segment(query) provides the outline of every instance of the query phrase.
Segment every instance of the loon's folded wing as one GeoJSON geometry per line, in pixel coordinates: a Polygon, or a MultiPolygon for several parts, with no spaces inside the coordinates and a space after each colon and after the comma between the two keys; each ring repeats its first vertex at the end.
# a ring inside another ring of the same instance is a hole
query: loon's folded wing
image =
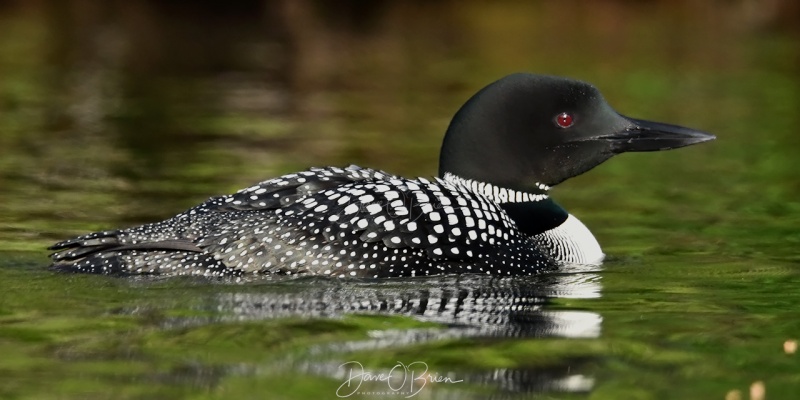
{"type": "Polygon", "coordinates": [[[240,210],[240,211],[276,209],[289,206],[300,198],[328,189],[354,182],[361,182],[382,179],[391,175],[376,170],[366,169],[352,165],[346,168],[329,167],[323,168],[312,168],[305,171],[289,174],[261,182],[255,185],[241,190],[234,194],[210,199],[205,205],[211,210],[222,211],[240,210]]]}
{"type": "MultiPolygon", "coordinates": [[[[358,176],[309,182],[318,189],[301,194],[297,180],[278,185],[274,181],[247,189],[221,202],[219,208],[224,211],[230,203],[238,210],[256,211],[260,208],[272,210],[269,214],[257,213],[238,215],[236,221],[222,222],[199,242],[199,246],[221,254],[230,254],[235,259],[252,257],[256,259],[264,253],[275,252],[271,246],[295,246],[303,242],[310,242],[305,258],[323,257],[325,252],[339,252],[334,258],[349,263],[385,263],[384,258],[401,257],[408,252],[391,251],[395,249],[414,250],[415,255],[430,260],[463,262],[481,257],[490,247],[517,246],[529,247],[524,238],[515,235],[514,224],[499,206],[482,195],[458,188],[449,182],[405,179],[372,170],[360,169],[352,171],[358,176]]],[[[303,257],[283,257],[276,260],[280,262],[303,257]]]]}

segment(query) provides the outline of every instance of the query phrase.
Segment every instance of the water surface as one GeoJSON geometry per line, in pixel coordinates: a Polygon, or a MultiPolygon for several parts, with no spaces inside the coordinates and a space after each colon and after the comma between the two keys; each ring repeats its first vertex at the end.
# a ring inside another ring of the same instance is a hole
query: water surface
{"type": "MultiPolygon", "coordinates": [[[[379,2],[333,8],[310,2],[239,1],[235,5],[113,1],[111,2],[0,2],[0,342],[0,398],[333,398],[349,373],[342,363],[355,360],[376,374],[419,361],[429,367],[429,376],[461,381],[426,384],[416,398],[701,398],[748,398],[751,385],[761,381],[769,399],[795,399],[800,391],[800,356],[786,352],[800,337],[800,200],[798,172],[800,88],[797,6],[788,1],[703,3],[657,1],[551,2],[379,2]],[[490,81],[517,70],[566,75],[595,83],[614,107],[627,115],[682,124],[717,134],[716,142],[669,152],[624,155],[555,188],[552,196],[591,228],[609,257],[601,268],[568,270],[521,280],[473,276],[381,281],[337,281],[309,279],[238,284],[187,279],[135,279],[55,274],[46,270],[46,245],[80,233],[161,220],[215,195],[228,193],[264,179],[316,165],[361,165],[408,176],[434,176],[441,138],[451,116],[465,99],[490,81]]],[[[378,382],[350,397],[386,398],[386,382],[378,382]]]]}

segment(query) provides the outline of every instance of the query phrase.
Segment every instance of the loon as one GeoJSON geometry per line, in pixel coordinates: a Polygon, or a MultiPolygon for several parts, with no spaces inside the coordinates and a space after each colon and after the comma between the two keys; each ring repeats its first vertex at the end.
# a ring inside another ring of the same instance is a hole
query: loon
{"type": "Polygon", "coordinates": [[[586,226],[549,197],[548,190],[562,181],[581,174],[619,153],[673,149],[716,139],[713,135],[680,126],[630,118],[615,112],[593,85],[562,77],[517,73],[495,81],[472,96],[455,114],[445,134],[440,153],[439,177],[410,179],[359,166],[315,168],[267,180],[230,195],[215,197],[168,220],[125,229],[96,232],[51,245],[51,268],[59,271],[127,275],[188,275],[214,277],[285,276],[319,275],[337,277],[380,278],[474,273],[500,276],[533,275],[566,264],[600,264],[605,257],[598,243],[586,226]]]}

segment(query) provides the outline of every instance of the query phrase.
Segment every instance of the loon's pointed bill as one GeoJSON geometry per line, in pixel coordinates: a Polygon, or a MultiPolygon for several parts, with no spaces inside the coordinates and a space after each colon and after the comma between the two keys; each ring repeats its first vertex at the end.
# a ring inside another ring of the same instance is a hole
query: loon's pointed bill
{"type": "Polygon", "coordinates": [[[714,135],[686,127],[658,122],[622,117],[630,122],[624,129],[612,134],[599,136],[594,139],[611,141],[611,150],[616,153],[629,152],[639,152],[669,150],[709,141],[716,139],[714,135]]]}

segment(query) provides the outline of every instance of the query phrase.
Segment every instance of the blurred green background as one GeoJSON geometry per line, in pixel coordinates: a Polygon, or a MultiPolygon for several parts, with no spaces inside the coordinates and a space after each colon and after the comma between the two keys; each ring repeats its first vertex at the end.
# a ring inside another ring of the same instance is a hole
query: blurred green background
{"type": "MultiPolygon", "coordinates": [[[[142,377],[197,364],[212,369],[252,363],[249,351],[285,354],[306,346],[305,338],[288,347],[236,339],[267,331],[287,340],[304,331],[310,341],[335,341],[374,329],[379,320],[280,322],[205,325],[189,339],[153,322],[190,312],[188,304],[205,295],[246,289],[167,282],[152,286],[112,278],[56,275],[47,272],[46,245],[88,231],[143,223],[169,217],[213,195],[229,193],[258,181],[311,166],[356,164],[407,176],[435,175],[439,144],[450,117],[473,92],[508,73],[523,71],[568,76],[594,83],[617,110],[629,116],[686,125],[718,135],[715,142],[676,151],[623,155],[554,189],[554,197],[593,231],[610,257],[603,270],[601,299],[555,299],[554,308],[589,310],[603,316],[603,333],[598,339],[562,343],[564,339],[445,342],[442,348],[409,348],[375,356],[389,360],[423,351],[445,371],[457,370],[465,361],[448,353],[454,349],[479,370],[518,367],[563,356],[564,345],[590,361],[583,372],[596,379],[591,391],[575,394],[548,389],[523,391],[477,388],[473,395],[574,397],[605,398],[747,398],[751,383],[763,381],[770,399],[800,396],[800,357],[784,354],[782,343],[800,337],[800,251],[800,134],[800,2],[789,0],[416,1],[368,0],[113,1],[0,0],[0,289],[0,398],[301,398],[334,395],[335,382],[304,374],[292,378],[270,371],[161,381],[142,377]],[[110,313],[111,309],[149,309],[145,316],[110,313]],[[210,346],[203,357],[193,353],[198,346],[210,346]]],[[[385,322],[400,330],[416,320],[385,322]]],[[[429,399],[453,393],[432,390],[429,399]]]]}

